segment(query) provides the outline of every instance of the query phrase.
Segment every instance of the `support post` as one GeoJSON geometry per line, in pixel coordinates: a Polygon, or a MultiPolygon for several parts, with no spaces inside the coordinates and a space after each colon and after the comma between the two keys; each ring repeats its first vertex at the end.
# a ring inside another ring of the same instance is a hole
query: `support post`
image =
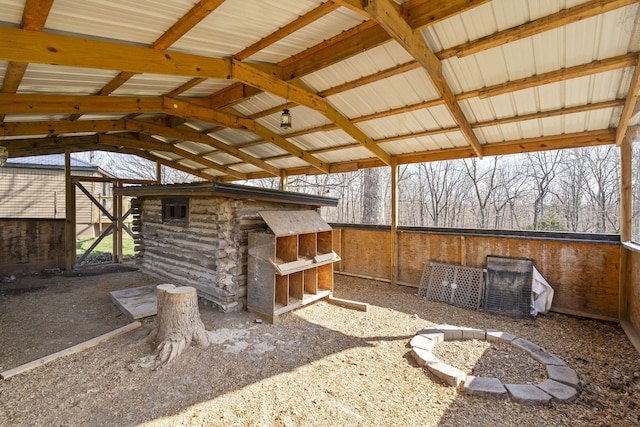
{"type": "Polygon", "coordinates": [[[68,272],[72,270],[76,260],[76,209],[75,188],[71,176],[71,153],[67,150],[65,153],[65,234],[65,268],[68,272]]]}
{"type": "MultiPolygon", "coordinates": [[[[627,242],[631,240],[632,236],[632,153],[631,139],[628,131],[620,146],[620,180],[620,236],[621,242],[627,242]]],[[[620,262],[618,308],[618,319],[622,321],[628,319],[628,287],[631,281],[631,255],[629,250],[623,246],[620,247],[620,262]]]]}
{"type": "Polygon", "coordinates": [[[391,222],[390,251],[391,261],[390,265],[391,277],[390,277],[392,285],[397,285],[397,279],[398,267],[397,263],[398,259],[398,246],[397,223],[398,199],[398,170],[397,157],[393,156],[391,158],[391,222]]]}
{"type": "Polygon", "coordinates": [[[156,162],[156,180],[157,184],[162,184],[162,164],[158,162],[156,162]]]}
{"type": "Polygon", "coordinates": [[[283,191],[287,191],[288,178],[285,170],[281,170],[280,181],[280,190],[283,191]]]}
{"type": "Polygon", "coordinates": [[[123,258],[122,241],[122,237],[123,227],[121,222],[123,213],[122,204],[122,195],[116,195],[115,189],[119,187],[120,185],[118,181],[113,181],[113,206],[114,210],[113,214],[115,221],[114,220],[113,241],[113,263],[121,263],[123,258]]]}

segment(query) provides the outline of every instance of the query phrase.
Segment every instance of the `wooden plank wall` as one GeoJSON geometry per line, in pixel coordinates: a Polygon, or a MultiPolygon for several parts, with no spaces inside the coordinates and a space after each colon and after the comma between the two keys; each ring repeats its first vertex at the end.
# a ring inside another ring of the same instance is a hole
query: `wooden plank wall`
{"type": "MultiPolygon", "coordinates": [[[[398,235],[398,283],[417,287],[422,273],[424,260],[429,260],[484,268],[487,254],[529,258],[533,259],[536,267],[552,286],[555,292],[553,311],[615,321],[618,316],[620,242],[586,242],[503,236],[493,236],[463,235],[400,231],[398,235]]],[[[342,262],[336,265],[336,271],[388,280],[390,276],[389,230],[342,228],[334,226],[337,235],[335,251],[342,257],[342,262]]]]}
{"type": "Polygon", "coordinates": [[[65,224],[64,219],[8,219],[0,218],[0,276],[19,274],[33,273],[47,269],[64,268],[64,236],[65,224]]]}
{"type": "Polygon", "coordinates": [[[640,253],[635,251],[630,251],[631,269],[631,276],[628,284],[627,307],[627,311],[629,320],[636,331],[640,331],[640,253]]]}

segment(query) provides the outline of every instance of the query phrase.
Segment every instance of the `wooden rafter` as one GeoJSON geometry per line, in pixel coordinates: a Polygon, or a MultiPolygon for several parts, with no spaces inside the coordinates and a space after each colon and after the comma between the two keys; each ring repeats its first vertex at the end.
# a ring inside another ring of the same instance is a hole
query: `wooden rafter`
{"type": "Polygon", "coordinates": [[[260,168],[270,173],[274,176],[280,176],[280,170],[269,164],[213,137],[194,130],[188,130],[183,127],[179,128],[173,128],[153,122],[133,120],[126,120],[125,126],[127,130],[155,135],[158,135],[183,141],[190,141],[208,145],[231,155],[235,157],[260,168]]]}
{"type": "Polygon", "coordinates": [[[276,78],[256,69],[251,66],[240,61],[233,60],[232,73],[233,78],[268,92],[273,93],[283,98],[291,100],[299,104],[306,106],[319,112],[330,120],[379,158],[386,164],[391,165],[391,156],[379,147],[347,118],[326,102],[326,100],[312,92],[307,88],[305,89],[276,78]]]}
{"type": "MultiPolygon", "coordinates": [[[[221,59],[183,53],[163,51],[142,47],[56,34],[35,32],[5,27],[0,27],[0,59],[9,61],[43,63],[88,68],[115,70],[136,73],[154,73],[181,76],[224,79],[230,77],[230,61],[221,59]]],[[[267,65],[266,69],[274,69],[267,65]]]]}
{"type": "Polygon", "coordinates": [[[331,1],[327,1],[304,15],[284,26],[234,55],[237,60],[243,60],[258,52],[266,47],[291,34],[303,28],[312,22],[335,10],[338,6],[331,1]]]}
{"type": "MultiPolygon", "coordinates": [[[[25,30],[34,31],[42,31],[44,27],[52,5],[54,0],[27,0],[24,7],[20,27],[25,30]]],[[[28,64],[27,62],[18,62],[10,61],[5,72],[2,88],[2,93],[16,93],[25,74],[28,64]]],[[[0,122],[4,122],[4,115],[0,115],[0,122]]]]}
{"type": "Polygon", "coordinates": [[[87,120],[85,121],[41,121],[19,122],[8,122],[0,123],[0,136],[11,136],[42,135],[53,136],[61,134],[94,132],[100,133],[125,130],[125,124],[124,120],[87,120]]]}
{"type": "Polygon", "coordinates": [[[212,161],[171,144],[166,143],[156,140],[140,140],[129,136],[111,135],[99,135],[98,142],[105,145],[112,145],[120,147],[126,147],[143,149],[147,151],[163,151],[173,153],[183,158],[197,163],[202,165],[206,168],[210,168],[239,179],[247,179],[247,174],[236,171],[231,168],[212,161]]]}
{"type": "Polygon", "coordinates": [[[370,15],[425,68],[456,121],[467,140],[474,150],[478,157],[483,158],[483,149],[468,120],[457,102],[453,93],[442,73],[442,68],[439,60],[428,47],[422,35],[411,28],[399,12],[390,4],[389,0],[370,0],[363,8],[370,15]]]}
{"type": "Polygon", "coordinates": [[[627,91],[627,96],[616,131],[616,142],[617,146],[621,146],[624,140],[628,127],[628,123],[636,106],[638,98],[638,93],[640,90],[640,62],[637,62],[627,91]]]}
{"type": "Polygon", "coordinates": [[[638,2],[635,0],[592,0],[586,2],[512,28],[506,29],[479,39],[446,49],[437,54],[440,59],[444,59],[456,56],[461,57],[477,53],[484,50],[499,46],[557,28],[595,16],[638,2]]]}

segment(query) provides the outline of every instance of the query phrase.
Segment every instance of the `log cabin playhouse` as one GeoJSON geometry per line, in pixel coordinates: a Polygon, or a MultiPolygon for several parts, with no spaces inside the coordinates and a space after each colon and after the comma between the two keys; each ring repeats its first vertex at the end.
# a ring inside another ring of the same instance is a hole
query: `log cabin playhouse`
{"type": "MultiPolygon", "coordinates": [[[[287,216],[287,211],[295,212],[294,225],[297,230],[304,230],[308,233],[314,233],[320,227],[328,246],[326,252],[331,252],[331,229],[319,216],[316,211],[322,206],[337,206],[337,199],[240,185],[204,182],[192,184],[158,185],[119,188],[116,193],[135,197],[138,220],[135,224],[138,261],[141,271],[163,281],[196,288],[199,296],[213,303],[216,307],[225,312],[240,310],[246,308],[249,249],[249,235],[255,232],[265,236],[272,236],[275,245],[275,235],[263,218],[275,212],[281,217],[287,216]]],[[[255,274],[268,280],[273,291],[267,296],[264,289],[254,294],[254,306],[261,307],[283,301],[293,309],[293,296],[302,299],[302,293],[291,288],[292,298],[289,305],[289,289],[285,290],[287,296],[275,295],[274,270],[267,262],[265,273],[261,270],[255,274]],[[273,302],[258,302],[259,294],[273,302]]],[[[278,255],[288,262],[297,261],[297,254],[285,253],[283,249],[278,249],[278,255]]],[[[328,277],[320,285],[326,290],[332,290],[332,278],[328,277]]],[[[288,232],[287,243],[293,243],[293,251],[297,251],[297,239],[288,232]]],[[[270,320],[274,313],[259,312],[270,320]]],[[[279,278],[278,292],[282,287],[283,280],[279,278]]],[[[328,260],[322,264],[331,267],[328,260]]],[[[274,262],[276,257],[275,252],[271,257],[274,262]]]]}

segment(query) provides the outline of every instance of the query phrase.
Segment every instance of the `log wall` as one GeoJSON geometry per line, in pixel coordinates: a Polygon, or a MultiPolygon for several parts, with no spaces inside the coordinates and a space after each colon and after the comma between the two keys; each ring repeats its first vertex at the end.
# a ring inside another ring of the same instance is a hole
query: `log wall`
{"type": "Polygon", "coordinates": [[[0,276],[19,274],[33,273],[47,269],[64,268],[64,250],[65,244],[64,239],[65,221],[61,219],[30,219],[18,218],[12,219],[0,218],[0,276]]]}
{"type": "MultiPolygon", "coordinates": [[[[555,233],[546,238],[544,233],[515,233],[501,232],[496,236],[487,232],[475,233],[471,230],[454,232],[423,229],[403,229],[398,231],[398,283],[418,287],[425,260],[429,260],[485,268],[486,255],[495,255],[530,258],[534,260],[534,265],[554,288],[555,294],[552,310],[582,316],[610,320],[618,319],[620,244],[613,235],[597,240],[586,240],[589,236],[562,235],[555,233]]],[[[390,254],[389,249],[390,229],[382,227],[357,227],[333,224],[336,244],[335,250],[343,259],[335,268],[340,272],[385,280],[390,278],[390,254]]]]}
{"type": "Polygon", "coordinates": [[[266,225],[257,212],[264,210],[312,209],[308,206],[244,200],[221,197],[190,197],[189,202],[188,224],[184,226],[162,223],[162,199],[158,197],[144,197],[142,201],[141,221],[142,225],[143,249],[141,260],[141,271],[175,285],[192,286],[196,288],[200,296],[211,301],[224,312],[240,310],[245,307],[247,286],[248,232],[255,230],[266,230],[266,225]]]}

